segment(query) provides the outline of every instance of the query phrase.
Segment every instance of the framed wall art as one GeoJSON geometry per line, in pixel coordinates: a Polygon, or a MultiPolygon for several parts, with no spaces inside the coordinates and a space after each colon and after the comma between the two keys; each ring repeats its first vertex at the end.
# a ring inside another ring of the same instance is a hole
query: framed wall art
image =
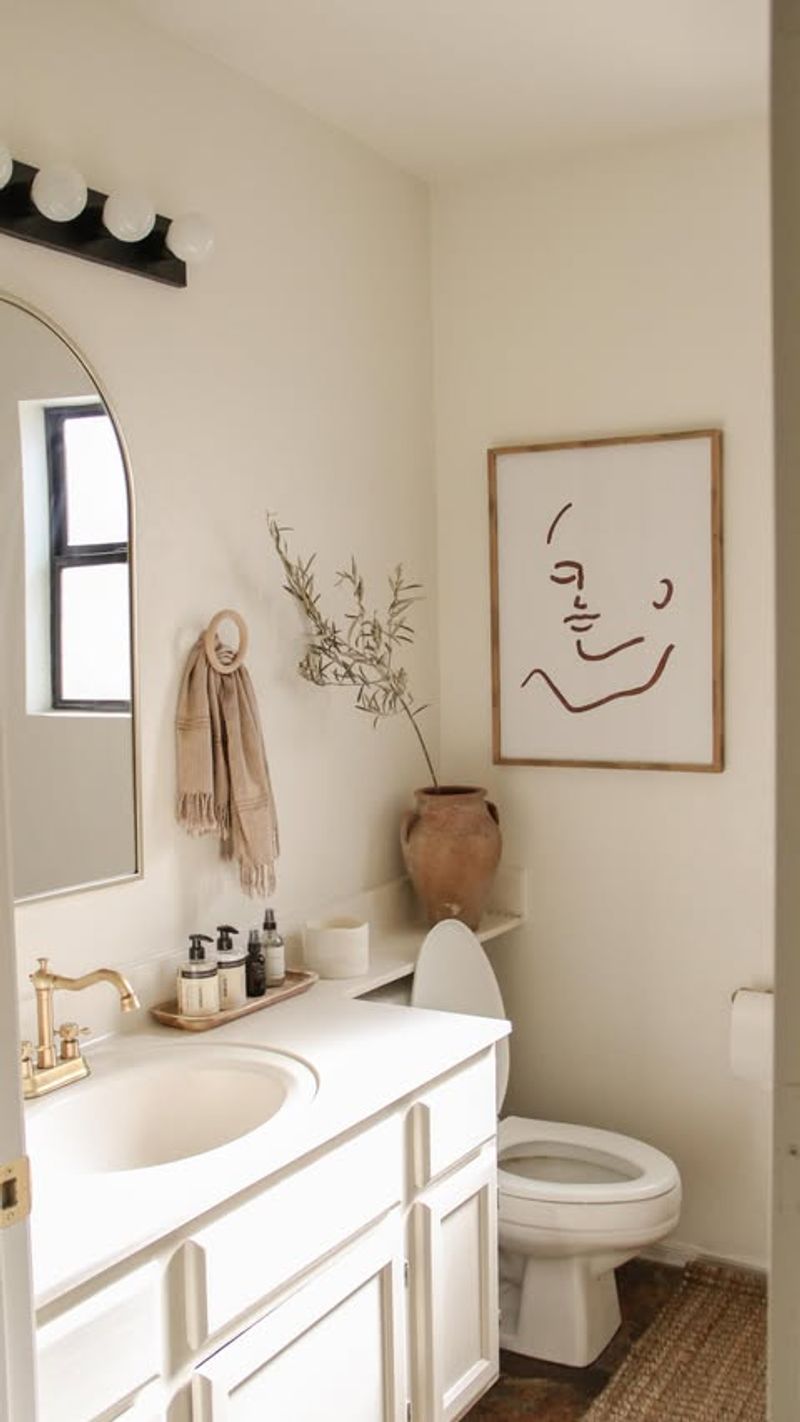
{"type": "Polygon", "coordinates": [[[722,431],[708,430],[495,448],[489,451],[493,728],[494,762],[719,772],[723,767],[721,478],[722,431]]]}

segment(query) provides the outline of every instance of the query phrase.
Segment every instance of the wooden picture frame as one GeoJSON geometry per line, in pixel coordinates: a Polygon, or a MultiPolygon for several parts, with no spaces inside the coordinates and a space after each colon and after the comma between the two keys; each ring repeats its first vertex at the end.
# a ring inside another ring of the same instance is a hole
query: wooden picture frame
{"type": "Polygon", "coordinates": [[[491,601],[493,758],[495,763],[720,772],[723,768],[722,431],[710,429],[497,447],[488,450],[491,601]]]}

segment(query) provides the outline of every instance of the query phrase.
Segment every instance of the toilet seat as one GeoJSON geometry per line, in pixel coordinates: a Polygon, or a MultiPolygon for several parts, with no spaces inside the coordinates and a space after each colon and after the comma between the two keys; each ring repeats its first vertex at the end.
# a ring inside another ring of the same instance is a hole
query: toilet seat
{"type": "Polygon", "coordinates": [[[614,1204],[653,1199],[672,1193],[681,1184],[677,1168],[666,1155],[645,1143],[613,1132],[569,1124],[510,1117],[500,1123],[498,1139],[498,1184],[501,1197],[561,1204],[614,1204]],[[532,1164],[530,1174],[518,1173],[504,1164],[504,1160],[524,1158],[533,1161],[538,1157],[549,1164],[539,1173],[532,1164]]]}
{"type": "MultiPolygon", "coordinates": [[[[505,1020],[506,1013],[497,980],[479,941],[470,929],[461,921],[450,919],[441,921],[428,932],[419,952],[412,985],[411,1006],[505,1020]]],[[[509,1052],[507,1039],[496,1042],[496,1099],[498,1115],[506,1093],[509,1075],[509,1052]]]]}

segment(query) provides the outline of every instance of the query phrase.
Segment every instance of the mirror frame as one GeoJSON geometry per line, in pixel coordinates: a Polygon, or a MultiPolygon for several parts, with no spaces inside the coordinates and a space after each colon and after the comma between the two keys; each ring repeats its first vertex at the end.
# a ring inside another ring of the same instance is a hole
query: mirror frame
{"type": "MultiPolygon", "coordinates": [[[[0,305],[8,305],[31,316],[54,335],[71,353],[95,387],[112,422],[119,446],[125,475],[129,529],[129,581],[130,595],[129,618],[131,657],[131,756],[132,762],[135,863],[133,871],[104,879],[13,898],[15,906],[81,893],[129,882],[143,877],[143,856],[140,713],[137,598],[136,516],[131,463],[129,452],[116,411],[103,382],[87,357],[59,325],[35,306],[0,287],[0,305]]],[[[13,829],[13,804],[10,808],[13,829]]]]}

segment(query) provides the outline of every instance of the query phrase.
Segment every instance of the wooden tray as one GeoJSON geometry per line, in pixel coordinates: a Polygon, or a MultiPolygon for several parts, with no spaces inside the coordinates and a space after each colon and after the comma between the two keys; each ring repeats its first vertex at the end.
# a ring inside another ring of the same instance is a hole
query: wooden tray
{"type": "Polygon", "coordinates": [[[176,1000],[163,1003],[149,1009],[154,1018],[163,1024],[171,1027],[194,1032],[207,1031],[236,1019],[246,1016],[306,991],[318,980],[318,974],[310,971],[287,970],[285,982],[278,987],[268,988],[263,997],[249,999],[242,1006],[203,1016],[186,1016],[178,1013],[176,1000]]]}

